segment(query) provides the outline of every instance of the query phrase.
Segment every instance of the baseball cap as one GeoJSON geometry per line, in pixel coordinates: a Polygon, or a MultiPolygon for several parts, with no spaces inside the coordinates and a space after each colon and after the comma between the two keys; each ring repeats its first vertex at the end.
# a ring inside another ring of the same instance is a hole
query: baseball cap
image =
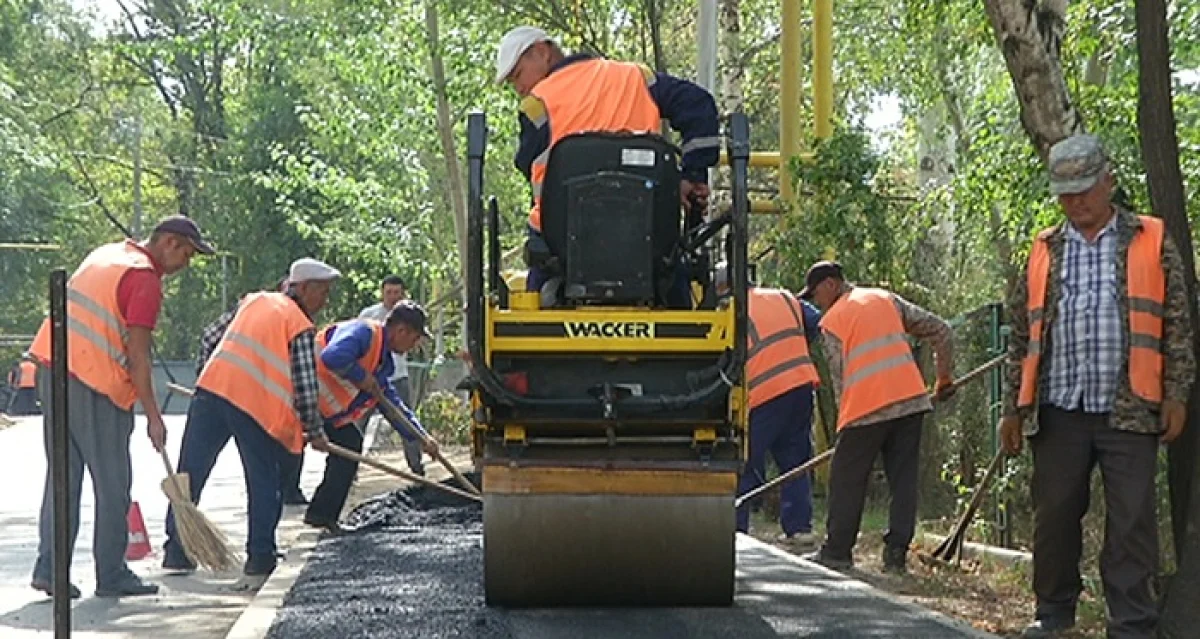
{"type": "Polygon", "coordinates": [[[289,284],[297,284],[309,281],[326,281],[339,278],[342,274],[338,270],[318,260],[311,258],[300,258],[292,263],[287,280],[289,284]]]}
{"type": "Polygon", "coordinates": [[[842,267],[838,262],[832,261],[819,261],[811,266],[807,272],[805,278],[805,287],[799,292],[798,297],[805,300],[811,299],[815,288],[827,279],[831,277],[842,278],[842,267]]]}
{"type": "Polygon", "coordinates": [[[215,253],[214,248],[202,238],[200,227],[191,219],[182,215],[174,215],[161,220],[152,232],[157,233],[168,233],[185,238],[192,244],[199,253],[209,255],[215,253]]]}
{"type": "Polygon", "coordinates": [[[537,43],[550,40],[549,36],[540,28],[529,26],[520,26],[511,30],[504,35],[499,46],[495,63],[496,71],[495,81],[498,85],[503,82],[513,70],[522,54],[532,46],[537,43]]]}
{"type": "Polygon", "coordinates": [[[1051,147],[1048,160],[1051,194],[1055,196],[1081,193],[1093,187],[1108,167],[1108,160],[1100,141],[1096,136],[1084,134],[1070,136],[1058,142],[1051,147]]]}
{"type": "Polygon", "coordinates": [[[389,312],[385,320],[385,324],[403,323],[422,333],[426,337],[432,337],[427,328],[427,315],[424,309],[418,304],[410,300],[401,300],[389,312]]]}

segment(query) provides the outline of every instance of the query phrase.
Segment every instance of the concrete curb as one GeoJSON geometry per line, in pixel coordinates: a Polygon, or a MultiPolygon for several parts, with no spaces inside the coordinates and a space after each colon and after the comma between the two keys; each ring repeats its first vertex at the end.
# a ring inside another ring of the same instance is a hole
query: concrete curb
{"type": "Polygon", "coordinates": [[[290,590],[306,565],[312,550],[319,539],[322,531],[312,529],[301,531],[288,549],[285,559],[277,567],[243,611],[225,636],[228,639],[260,639],[265,636],[271,627],[286,595],[290,590]]]}
{"type": "Polygon", "coordinates": [[[739,532],[738,541],[762,549],[787,562],[804,566],[806,569],[815,570],[838,580],[850,588],[864,591],[872,596],[885,600],[912,612],[914,616],[933,622],[976,639],[997,639],[998,636],[981,631],[962,621],[902,599],[843,573],[828,568],[819,564],[805,560],[781,549],[739,532]]]}

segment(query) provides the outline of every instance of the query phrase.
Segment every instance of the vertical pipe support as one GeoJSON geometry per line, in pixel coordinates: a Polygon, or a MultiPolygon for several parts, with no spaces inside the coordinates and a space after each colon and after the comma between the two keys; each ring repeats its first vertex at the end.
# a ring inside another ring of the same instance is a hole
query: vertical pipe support
{"type": "Polygon", "coordinates": [[[801,0],[781,0],[781,68],[780,91],[780,145],[779,172],[781,204],[785,207],[791,205],[794,199],[793,178],[790,171],[790,160],[800,153],[800,108],[801,8],[801,0]]]}
{"type": "Polygon", "coordinates": [[[71,605],[70,566],[71,562],[69,468],[67,306],[67,272],[63,269],[57,269],[51,273],[49,289],[51,329],[51,450],[52,454],[51,465],[53,493],[53,621],[55,639],[63,639],[71,636],[71,605]]]}
{"type": "Polygon", "coordinates": [[[812,82],[813,98],[814,134],[819,139],[827,138],[832,134],[833,112],[833,36],[832,32],[833,18],[833,0],[813,0],[813,77],[812,82]]]}

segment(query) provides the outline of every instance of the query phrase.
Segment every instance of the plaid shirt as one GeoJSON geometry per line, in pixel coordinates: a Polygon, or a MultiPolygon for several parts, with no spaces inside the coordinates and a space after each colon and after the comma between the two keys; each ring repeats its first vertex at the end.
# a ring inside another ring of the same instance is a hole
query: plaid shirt
{"type": "MultiPolygon", "coordinates": [[[[1186,403],[1195,375],[1195,360],[1192,342],[1191,322],[1182,259],[1173,241],[1168,234],[1163,241],[1161,262],[1166,280],[1162,348],[1164,357],[1163,380],[1163,398],[1186,403]]],[[[1008,314],[1011,321],[1008,362],[1005,368],[1005,391],[1002,406],[1004,415],[1022,416],[1025,434],[1031,436],[1038,432],[1037,409],[1017,407],[1017,396],[1021,380],[1021,363],[1027,353],[1029,341],[1029,324],[1027,314],[1028,282],[1024,272],[1016,281],[1008,305],[1008,314]]],[[[1121,350],[1121,368],[1108,422],[1112,428],[1129,432],[1158,433],[1162,431],[1158,406],[1133,395],[1127,374],[1128,348],[1121,350]]],[[[1128,315],[1127,276],[1129,246],[1142,224],[1135,214],[1118,207],[1115,228],[1114,284],[1123,334],[1127,334],[1128,315]]],[[[1061,277],[1050,277],[1046,287],[1043,356],[1040,361],[1039,381],[1048,380],[1046,371],[1059,346],[1054,342],[1060,297],[1064,294],[1061,277]]],[[[1067,239],[1063,224],[1048,238],[1051,273],[1061,273],[1067,239]]],[[[1046,390],[1040,382],[1035,394],[1040,399],[1046,390]]]]}
{"type": "Polygon", "coordinates": [[[1067,410],[1083,409],[1087,413],[1107,413],[1112,410],[1127,340],[1117,299],[1115,259],[1116,255],[1116,215],[1091,242],[1072,225],[1066,225],[1061,274],[1062,294],[1057,304],[1058,320],[1051,328],[1051,339],[1055,347],[1050,354],[1049,366],[1042,371],[1044,378],[1040,385],[1044,389],[1042,402],[1067,410]]]}
{"type": "MultiPolygon", "coordinates": [[[[323,420],[319,411],[319,384],[317,373],[315,339],[315,329],[309,329],[296,336],[289,344],[289,353],[291,377],[293,385],[293,405],[300,418],[309,439],[322,434],[323,420]]],[[[203,330],[197,372],[198,376],[208,360],[216,349],[236,314],[237,306],[223,314],[203,330]]]]}

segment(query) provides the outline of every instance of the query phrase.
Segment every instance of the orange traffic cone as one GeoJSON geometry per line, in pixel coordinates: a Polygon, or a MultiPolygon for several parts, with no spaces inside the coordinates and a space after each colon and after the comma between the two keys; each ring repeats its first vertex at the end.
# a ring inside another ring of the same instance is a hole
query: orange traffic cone
{"type": "Polygon", "coordinates": [[[143,517],[138,502],[133,501],[127,515],[128,541],[126,556],[126,560],[131,561],[141,560],[152,552],[152,548],[149,542],[148,535],[143,517]]]}

